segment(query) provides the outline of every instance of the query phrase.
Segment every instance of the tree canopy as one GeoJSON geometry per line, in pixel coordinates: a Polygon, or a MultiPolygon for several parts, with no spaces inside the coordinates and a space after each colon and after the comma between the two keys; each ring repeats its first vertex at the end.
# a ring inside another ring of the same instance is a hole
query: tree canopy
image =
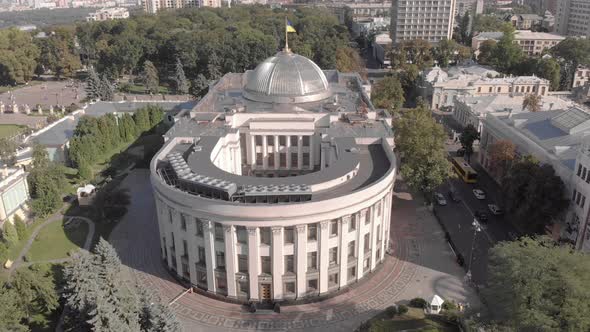
{"type": "Polygon", "coordinates": [[[560,246],[547,237],[531,238],[526,237],[514,242],[501,242],[490,250],[489,263],[489,284],[483,293],[498,325],[517,331],[586,331],[590,329],[590,257],[567,246],[560,246]]]}
{"type": "Polygon", "coordinates": [[[480,135],[477,129],[473,125],[469,124],[463,130],[459,138],[460,143],[465,150],[465,154],[469,159],[473,152],[473,142],[480,139],[480,135]]]}
{"type": "Polygon", "coordinates": [[[20,83],[24,83],[28,81],[33,77],[37,64],[36,60],[39,55],[39,48],[33,43],[32,36],[27,32],[21,31],[15,28],[0,30],[0,84],[5,85],[14,85],[20,83]]]}
{"type": "Polygon", "coordinates": [[[400,109],[403,105],[405,101],[404,92],[402,85],[397,76],[388,76],[375,84],[371,93],[371,100],[375,107],[379,108],[383,108],[391,111],[400,109]]]}

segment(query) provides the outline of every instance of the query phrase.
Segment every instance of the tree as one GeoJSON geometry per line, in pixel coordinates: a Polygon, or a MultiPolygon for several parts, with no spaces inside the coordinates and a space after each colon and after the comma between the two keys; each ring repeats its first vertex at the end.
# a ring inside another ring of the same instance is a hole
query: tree
{"type": "Polygon", "coordinates": [[[490,65],[494,60],[494,54],[497,43],[495,40],[486,40],[481,43],[481,44],[479,48],[479,54],[477,57],[478,62],[481,64],[490,65]]]}
{"type": "Polygon", "coordinates": [[[7,244],[12,245],[13,245],[18,242],[19,238],[16,230],[14,225],[10,222],[5,222],[3,227],[2,234],[3,239],[7,244]]]}
{"type": "Polygon", "coordinates": [[[49,161],[48,155],[46,149],[41,145],[37,143],[33,144],[32,160],[33,169],[31,170],[27,179],[31,196],[33,198],[32,207],[34,213],[40,216],[45,216],[51,213],[61,206],[61,192],[65,189],[67,182],[63,166],[49,161]]]}
{"type": "Polygon", "coordinates": [[[468,46],[471,45],[471,40],[470,23],[471,19],[467,10],[464,15],[460,17],[458,29],[459,31],[459,42],[463,44],[468,46]]]}
{"type": "Polygon", "coordinates": [[[402,159],[401,174],[410,187],[428,193],[430,193],[451,175],[451,166],[447,159],[444,144],[446,137],[444,130],[432,117],[428,107],[424,105],[420,105],[419,107],[403,113],[402,118],[398,121],[395,129],[396,146],[402,159]]]}
{"type": "Polygon", "coordinates": [[[15,28],[0,30],[0,84],[5,85],[12,85],[25,83],[33,77],[37,64],[36,59],[39,55],[39,51],[37,47],[33,42],[32,37],[29,33],[19,30],[15,28]]]}
{"type": "Polygon", "coordinates": [[[542,97],[543,96],[532,93],[534,94],[526,94],[523,100],[523,102],[522,106],[523,110],[527,110],[527,109],[531,112],[537,112],[541,110],[542,104],[542,97]]]}
{"type": "Polygon", "coordinates": [[[590,39],[576,38],[569,37],[560,42],[550,50],[553,55],[562,59],[563,63],[562,69],[565,71],[565,75],[562,75],[566,82],[566,88],[572,88],[575,72],[580,65],[586,66],[590,66],[590,39]]]}
{"type": "Polygon", "coordinates": [[[568,246],[560,246],[547,237],[525,238],[512,242],[500,242],[490,250],[488,287],[482,292],[492,312],[494,320],[506,328],[517,331],[587,331],[590,327],[590,257],[568,246]]]}
{"type": "Polygon", "coordinates": [[[477,129],[473,125],[469,124],[464,129],[459,138],[461,144],[465,151],[465,154],[469,160],[471,155],[473,154],[473,145],[474,141],[480,139],[480,135],[477,129]]]}
{"type": "Polygon", "coordinates": [[[175,84],[176,94],[180,94],[183,95],[188,93],[189,89],[189,84],[184,72],[183,65],[180,59],[178,58],[177,58],[175,70],[175,76],[174,78],[176,85],[175,84]]]}
{"type": "Polygon", "coordinates": [[[75,30],[73,26],[62,26],[60,27],[52,27],[51,31],[45,31],[48,37],[44,38],[35,38],[34,41],[40,50],[39,56],[37,60],[38,66],[44,70],[37,73],[41,73],[46,70],[51,70],[58,77],[70,77],[74,75],[76,71],[81,68],[81,64],[79,55],[76,50],[76,41],[75,30]]]}
{"type": "Polygon", "coordinates": [[[506,174],[516,156],[516,148],[514,144],[510,141],[506,140],[499,140],[491,144],[488,148],[488,154],[489,164],[488,168],[491,173],[496,179],[501,181],[506,174]]]}
{"type": "Polygon", "coordinates": [[[375,107],[379,108],[383,108],[391,111],[396,110],[402,107],[405,101],[404,92],[403,88],[399,80],[396,76],[389,76],[376,83],[371,94],[371,98],[373,103],[375,107]]]}
{"type": "Polygon", "coordinates": [[[477,14],[474,19],[472,31],[475,32],[487,32],[500,31],[505,24],[505,21],[500,18],[496,16],[477,14]]]}
{"type": "Polygon", "coordinates": [[[140,302],[139,322],[142,331],[151,332],[174,332],[181,331],[181,326],[180,324],[168,306],[163,305],[157,296],[144,287],[137,289],[140,296],[139,302],[140,302]]]}
{"type": "Polygon", "coordinates": [[[102,88],[102,82],[99,77],[94,68],[91,65],[88,69],[88,75],[86,79],[86,94],[89,99],[97,99],[101,98],[102,94],[101,92],[102,88]]]}
{"type": "Polygon", "coordinates": [[[190,86],[189,93],[198,100],[199,99],[203,97],[208,91],[208,81],[204,75],[203,74],[199,74],[195,80],[191,82],[190,86]]]}
{"type": "Polygon", "coordinates": [[[13,165],[16,161],[16,151],[18,146],[14,140],[10,138],[0,138],[0,160],[6,165],[13,165]]]}
{"type": "Polygon", "coordinates": [[[48,314],[57,308],[59,304],[58,301],[59,298],[55,289],[53,276],[50,270],[45,267],[36,265],[29,268],[17,270],[14,278],[11,283],[16,290],[18,294],[19,307],[24,311],[26,319],[30,323],[41,323],[43,315],[48,314]]]}
{"type": "Polygon", "coordinates": [[[452,62],[458,62],[461,60],[465,60],[471,57],[471,50],[465,47],[458,44],[453,40],[449,40],[445,39],[440,41],[437,45],[432,51],[434,59],[436,60],[439,66],[443,67],[447,67],[452,62]]]}
{"type": "Polygon", "coordinates": [[[509,23],[502,28],[503,35],[496,45],[492,53],[493,58],[491,63],[502,72],[509,72],[517,66],[522,60],[524,56],[521,47],[517,44],[514,43],[514,29],[509,23]]]}
{"type": "Polygon", "coordinates": [[[159,81],[158,72],[156,68],[152,62],[147,59],[144,63],[143,75],[144,83],[147,92],[153,94],[157,94],[159,91],[159,81]]]}
{"type": "Polygon", "coordinates": [[[514,220],[529,232],[543,232],[545,227],[552,224],[554,219],[560,215],[567,207],[569,202],[565,197],[565,185],[559,176],[555,174],[555,171],[551,165],[547,164],[542,164],[531,158],[523,158],[514,163],[502,181],[502,190],[507,203],[506,210],[514,216],[514,220]]]}
{"type": "Polygon", "coordinates": [[[106,75],[103,75],[103,76],[100,82],[100,99],[106,101],[110,101],[114,100],[115,88],[106,75]]]}
{"type": "Polygon", "coordinates": [[[28,230],[26,225],[21,217],[17,214],[15,214],[13,218],[13,222],[18,236],[19,240],[23,240],[27,238],[29,234],[28,235],[28,230]]]}
{"type": "Polygon", "coordinates": [[[79,159],[78,164],[77,162],[78,168],[78,176],[82,179],[87,181],[91,179],[92,179],[93,175],[92,169],[88,163],[85,159],[79,159]]]}
{"type": "Polygon", "coordinates": [[[561,80],[561,67],[559,63],[555,59],[551,58],[541,58],[536,64],[534,72],[540,77],[549,80],[551,84],[550,87],[551,90],[556,91],[559,89],[559,85],[561,80]]]}
{"type": "Polygon", "coordinates": [[[341,47],[336,49],[336,69],[341,72],[357,72],[362,78],[366,78],[367,76],[366,68],[357,50],[350,47],[341,47]]]}
{"type": "Polygon", "coordinates": [[[0,312],[2,313],[0,316],[0,326],[7,331],[22,332],[29,331],[28,326],[24,325],[23,321],[25,317],[25,313],[19,305],[19,296],[14,288],[8,288],[5,286],[0,287],[0,312]]]}

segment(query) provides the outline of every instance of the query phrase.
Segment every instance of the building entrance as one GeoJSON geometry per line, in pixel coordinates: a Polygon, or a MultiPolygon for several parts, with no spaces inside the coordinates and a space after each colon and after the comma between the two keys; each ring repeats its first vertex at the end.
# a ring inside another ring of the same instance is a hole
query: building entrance
{"type": "Polygon", "coordinates": [[[261,298],[264,302],[265,301],[271,300],[271,285],[269,284],[261,284],[261,298]]]}

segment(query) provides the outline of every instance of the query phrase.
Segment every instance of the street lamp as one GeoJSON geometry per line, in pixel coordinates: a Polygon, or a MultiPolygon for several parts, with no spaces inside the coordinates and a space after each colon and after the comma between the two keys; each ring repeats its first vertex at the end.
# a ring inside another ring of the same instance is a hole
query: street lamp
{"type": "Polygon", "coordinates": [[[472,223],[473,229],[474,230],[473,237],[470,254],[468,265],[468,270],[466,276],[468,280],[471,280],[471,267],[476,237],[478,232],[482,230],[480,223],[476,220],[478,219],[474,219],[472,223]]]}

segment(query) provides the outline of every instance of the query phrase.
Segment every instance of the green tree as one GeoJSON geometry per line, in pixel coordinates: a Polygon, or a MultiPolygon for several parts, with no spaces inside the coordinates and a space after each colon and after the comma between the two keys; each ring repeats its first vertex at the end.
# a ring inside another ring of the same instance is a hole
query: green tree
{"type": "Polygon", "coordinates": [[[22,218],[17,214],[15,214],[13,218],[13,221],[19,240],[23,240],[27,238],[28,238],[28,230],[26,225],[22,218]]]}
{"type": "Polygon", "coordinates": [[[470,157],[473,153],[473,145],[474,141],[480,139],[480,135],[477,129],[473,125],[469,124],[463,130],[459,138],[461,144],[465,151],[465,154],[467,157],[470,161],[470,157]]]}
{"type": "Polygon", "coordinates": [[[505,21],[500,18],[496,16],[477,14],[474,19],[472,31],[475,32],[489,32],[500,31],[505,24],[505,21]]]}
{"type": "Polygon", "coordinates": [[[180,324],[168,306],[162,304],[159,298],[155,294],[150,292],[147,288],[142,287],[137,290],[140,296],[139,301],[140,305],[139,320],[141,331],[150,332],[177,332],[181,331],[181,326],[180,324]]]}
{"type": "Polygon", "coordinates": [[[204,75],[203,74],[199,74],[195,80],[191,82],[190,86],[189,93],[198,100],[199,99],[203,97],[208,91],[208,81],[204,75]]]}
{"type": "Polygon", "coordinates": [[[144,63],[143,74],[144,84],[147,92],[153,94],[157,94],[159,91],[159,81],[158,72],[156,68],[152,62],[147,59],[144,63]]]}
{"type": "Polygon", "coordinates": [[[507,140],[498,140],[489,146],[488,150],[489,164],[488,169],[497,180],[501,181],[508,171],[513,161],[516,157],[516,147],[511,141],[507,140]]]}
{"type": "Polygon", "coordinates": [[[51,213],[61,206],[61,192],[65,189],[67,182],[65,175],[65,171],[63,166],[49,161],[47,153],[44,147],[39,144],[35,143],[33,147],[32,157],[33,159],[32,163],[33,167],[27,178],[30,193],[32,200],[32,208],[34,213],[40,216],[45,216],[51,213]]]}
{"type": "Polygon", "coordinates": [[[503,35],[494,48],[492,54],[492,63],[494,67],[503,72],[509,72],[520,64],[524,56],[521,47],[517,44],[514,43],[514,28],[508,24],[502,28],[503,35]]]}
{"type": "Polygon", "coordinates": [[[464,45],[470,46],[471,44],[471,40],[470,23],[471,19],[467,10],[464,15],[460,17],[458,29],[459,31],[459,42],[463,44],[464,45]]]}
{"type": "Polygon", "coordinates": [[[375,107],[379,108],[383,108],[391,111],[396,110],[401,108],[405,102],[404,91],[400,82],[398,78],[394,76],[388,76],[375,84],[371,94],[371,98],[373,103],[375,107]]]}
{"type": "Polygon", "coordinates": [[[478,62],[481,64],[487,65],[491,65],[493,63],[494,59],[494,55],[497,43],[495,40],[484,40],[486,41],[482,42],[479,48],[479,54],[477,57],[478,62]]]}
{"type": "Polygon", "coordinates": [[[49,163],[49,159],[47,151],[44,146],[36,142],[33,144],[32,151],[32,164],[34,168],[41,168],[46,167],[49,163]]]}
{"type": "Polygon", "coordinates": [[[367,76],[366,68],[359,54],[356,49],[349,47],[339,47],[336,51],[336,69],[341,72],[355,72],[360,74],[362,78],[366,78],[367,76]]]}
{"type": "Polygon", "coordinates": [[[72,77],[81,66],[80,58],[77,52],[75,42],[75,31],[73,26],[62,26],[60,27],[52,27],[51,31],[45,31],[47,34],[47,38],[36,38],[34,41],[40,51],[37,61],[39,66],[45,70],[51,70],[58,77],[72,77]]]}
{"type": "Polygon", "coordinates": [[[550,50],[553,55],[563,60],[563,64],[562,68],[564,71],[563,79],[564,77],[566,84],[565,88],[568,89],[572,87],[575,73],[579,65],[590,66],[590,39],[576,38],[570,37],[560,42],[550,50]]]}
{"type": "Polygon", "coordinates": [[[189,83],[185,75],[182,62],[178,57],[177,59],[175,69],[175,78],[174,76],[176,94],[180,94],[183,95],[188,93],[189,89],[189,83]]]}
{"type": "Polygon", "coordinates": [[[22,323],[26,314],[19,304],[19,296],[14,288],[9,288],[4,286],[0,288],[0,312],[2,313],[0,316],[0,327],[6,331],[22,332],[29,331],[29,327],[22,323]]]}
{"type": "Polygon", "coordinates": [[[77,164],[78,172],[78,176],[82,179],[88,181],[93,178],[93,173],[91,168],[87,161],[84,159],[79,159],[78,163],[77,164]]]}
{"type": "Polygon", "coordinates": [[[4,164],[9,165],[13,165],[16,161],[16,151],[18,146],[14,140],[9,138],[0,138],[0,159],[4,164]]]}
{"type": "Polygon", "coordinates": [[[543,96],[532,93],[534,94],[526,94],[523,100],[522,108],[531,112],[536,112],[541,111],[542,103],[542,97],[543,96]]]}
{"type": "Polygon", "coordinates": [[[50,270],[41,266],[31,266],[33,267],[17,270],[15,275],[11,283],[18,293],[18,299],[20,303],[19,307],[23,309],[26,318],[29,323],[45,323],[41,315],[47,315],[58,307],[58,297],[53,279],[53,275],[50,270]]]}
{"type": "Polygon", "coordinates": [[[102,79],[100,81],[99,92],[100,90],[100,96],[101,100],[107,101],[111,101],[114,99],[115,89],[115,88],[109,79],[106,75],[103,75],[102,79]]]}
{"type": "Polygon", "coordinates": [[[439,66],[443,67],[447,67],[452,62],[456,62],[467,59],[471,57],[471,53],[470,49],[460,45],[453,40],[445,40],[440,41],[437,45],[432,51],[434,59],[436,60],[439,66]]]}
{"type": "Polygon", "coordinates": [[[4,241],[9,245],[13,245],[18,242],[19,238],[16,230],[14,225],[10,222],[5,222],[2,231],[2,236],[4,241]]]}
{"type": "Polygon", "coordinates": [[[29,33],[14,28],[8,29],[0,30],[0,84],[5,85],[12,85],[24,83],[28,81],[33,77],[37,64],[36,59],[39,55],[39,51],[37,47],[33,42],[32,37],[29,33]]]}
{"type": "Polygon", "coordinates": [[[559,63],[555,59],[551,58],[543,58],[536,62],[535,70],[534,71],[539,77],[544,78],[550,81],[550,89],[554,91],[559,90],[559,86],[561,79],[561,67],[559,63]]]}
{"type": "Polygon", "coordinates": [[[426,193],[430,193],[450,176],[452,176],[450,164],[446,158],[446,154],[444,143],[446,139],[446,135],[442,126],[433,119],[427,106],[421,104],[419,107],[403,113],[402,117],[397,123],[395,130],[396,147],[402,159],[401,174],[408,185],[416,190],[420,190],[426,193]]]}
{"type": "Polygon", "coordinates": [[[547,237],[530,238],[526,237],[514,242],[500,242],[490,250],[488,287],[482,292],[493,315],[493,319],[507,329],[518,331],[587,331],[590,327],[590,257],[567,246],[560,246],[547,237]]]}
{"type": "Polygon", "coordinates": [[[89,99],[99,99],[102,95],[101,91],[102,87],[102,82],[99,77],[94,68],[91,65],[88,69],[88,75],[86,79],[86,94],[89,99]]]}
{"type": "Polygon", "coordinates": [[[553,167],[548,164],[541,164],[537,161],[529,157],[516,161],[511,167],[501,182],[503,194],[505,198],[507,211],[513,215],[515,220],[523,228],[530,232],[543,232],[545,227],[552,224],[555,218],[559,216],[567,207],[569,202],[565,197],[565,185],[559,176],[555,174],[553,167]]]}

